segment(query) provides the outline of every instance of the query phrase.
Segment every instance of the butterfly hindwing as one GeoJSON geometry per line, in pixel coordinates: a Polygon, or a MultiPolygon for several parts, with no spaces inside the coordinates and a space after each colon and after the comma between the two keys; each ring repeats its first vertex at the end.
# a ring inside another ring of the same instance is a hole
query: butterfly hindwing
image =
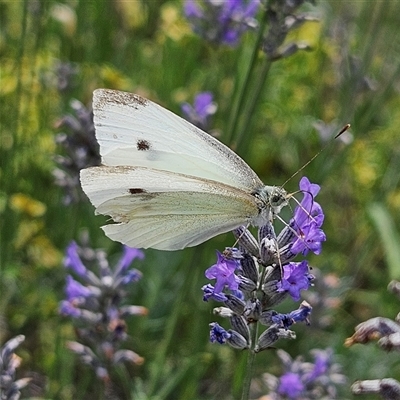
{"type": "Polygon", "coordinates": [[[128,244],[133,247],[152,248],[166,250],[174,250],[196,245],[212,237],[233,229],[252,220],[259,213],[254,197],[238,189],[185,175],[139,167],[119,166],[101,166],[81,170],[81,180],[84,191],[95,206],[97,213],[111,216],[116,223],[102,227],[109,238],[128,244]]]}

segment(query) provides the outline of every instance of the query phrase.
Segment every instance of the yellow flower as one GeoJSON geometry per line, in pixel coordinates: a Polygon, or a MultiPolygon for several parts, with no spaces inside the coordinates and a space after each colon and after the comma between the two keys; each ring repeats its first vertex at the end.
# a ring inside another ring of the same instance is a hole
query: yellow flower
{"type": "Polygon", "coordinates": [[[14,211],[27,214],[31,217],[39,217],[44,215],[46,211],[46,205],[39,201],[32,198],[25,194],[21,193],[17,193],[10,196],[10,206],[14,211]]]}

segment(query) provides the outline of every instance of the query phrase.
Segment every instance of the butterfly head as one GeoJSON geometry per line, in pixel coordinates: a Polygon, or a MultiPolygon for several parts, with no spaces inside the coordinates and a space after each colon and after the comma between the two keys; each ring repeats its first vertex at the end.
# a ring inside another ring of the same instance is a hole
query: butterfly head
{"type": "Polygon", "coordinates": [[[268,188],[267,194],[268,192],[268,200],[269,206],[273,215],[279,214],[282,208],[288,204],[288,199],[289,197],[286,191],[281,187],[277,187],[273,186],[274,187],[265,187],[268,188]]]}
{"type": "Polygon", "coordinates": [[[252,193],[258,199],[260,206],[260,217],[261,221],[272,221],[275,215],[279,214],[282,208],[288,204],[289,195],[282,187],[274,186],[264,186],[252,193]]]}

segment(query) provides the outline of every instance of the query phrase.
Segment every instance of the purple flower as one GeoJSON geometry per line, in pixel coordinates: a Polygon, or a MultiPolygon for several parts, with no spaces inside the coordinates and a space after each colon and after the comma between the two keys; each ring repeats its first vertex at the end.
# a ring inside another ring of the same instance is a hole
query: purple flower
{"type": "Polygon", "coordinates": [[[134,282],[138,282],[142,277],[142,273],[136,269],[130,269],[132,270],[128,271],[122,279],[121,282],[122,285],[126,285],[131,283],[134,282]]]}
{"type": "Polygon", "coordinates": [[[295,323],[305,321],[307,325],[311,324],[308,318],[311,314],[312,308],[308,302],[304,301],[300,304],[300,305],[298,309],[293,311],[289,313],[290,317],[295,323]]]}
{"type": "Polygon", "coordinates": [[[322,226],[324,219],[324,215],[321,206],[316,202],[314,200],[320,189],[319,185],[313,184],[305,177],[303,177],[300,182],[300,189],[305,194],[299,206],[295,210],[294,215],[289,224],[290,227],[296,231],[297,235],[292,235],[294,240],[290,249],[291,253],[296,254],[302,253],[305,256],[310,250],[316,254],[320,254],[322,247],[322,242],[326,240],[326,235],[320,227],[322,226]]]}
{"type": "Polygon", "coordinates": [[[282,375],[280,379],[278,391],[281,395],[286,396],[290,399],[294,399],[298,398],[305,388],[300,375],[292,372],[288,372],[282,375]]]}
{"type": "Polygon", "coordinates": [[[212,284],[207,284],[202,287],[203,293],[203,301],[207,301],[211,298],[215,300],[215,301],[222,302],[226,301],[227,299],[226,295],[223,293],[216,293],[215,290],[214,286],[210,285],[212,284]]]}
{"type": "Polygon", "coordinates": [[[124,245],[123,248],[123,254],[121,258],[116,265],[114,274],[116,275],[121,273],[123,272],[129,267],[133,260],[138,259],[143,260],[144,258],[144,253],[140,249],[134,248],[124,245]]]}
{"type": "Polygon", "coordinates": [[[226,343],[226,340],[230,338],[231,334],[228,332],[222,327],[217,323],[210,323],[210,339],[211,343],[213,343],[217,341],[218,343],[222,344],[226,343]]]}
{"type": "Polygon", "coordinates": [[[313,276],[309,272],[308,261],[304,260],[299,263],[292,262],[287,264],[283,266],[283,275],[282,280],[278,282],[278,292],[282,292],[287,291],[293,299],[293,300],[298,301],[300,298],[300,290],[306,290],[310,287],[313,276]]]}
{"type": "Polygon", "coordinates": [[[67,297],[68,301],[70,301],[76,298],[84,297],[84,298],[92,296],[94,294],[92,290],[86,286],[83,285],[79,282],[75,280],[70,276],[67,276],[67,285],[65,290],[67,297]]]}
{"type": "Polygon", "coordinates": [[[184,11],[186,16],[190,22],[194,31],[205,39],[215,43],[223,43],[232,46],[236,46],[242,34],[247,30],[256,27],[257,23],[254,18],[258,10],[260,4],[260,0],[251,0],[247,1],[241,0],[232,0],[218,1],[208,0],[201,2],[196,2],[193,0],[186,0],[184,7],[184,11]]]}
{"type": "Polygon", "coordinates": [[[312,307],[305,301],[303,301],[298,309],[291,312],[287,314],[283,314],[277,313],[276,315],[272,315],[271,320],[275,323],[282,326],[284,329],[288,329],[293,323],[305,321],[308,326],[310,322],[308,318],[312,311],[312,307]]]}
{"type": "Polygon", "coordinates": [[[54,156],[55,161],[59,166],[53,170],[56,185],[64,188],[65,192],[63,203],[67,205],[81,201],[87,201],[80,187],[79,180],[79,171],[84,168],[101,164],[101,158],[99,152],[99,146],[95,136],[95,130],[93,122],[93,115],[92,110],[85,107],[82,103],[77,100],[71,100],[72,115],[64,115],[56,124],[56,128],[61,128],[66,130],[64,132],[57,134],[55,139],[56,143],[62,147],[62,154],[58,154],[54,156]]]}
{"type": "Polygon", "coordinates": [[[330,366],[331,362],[331,360],[332,352],[326,351],[319,351],[315,356],[315,362],[313,371],[311,373],[306,379],[307,382],[311,382],[323,375],[327,372],[330,366]]]}
{"type": "Polygon", "coordinates": [[[270,390],[269,394],[271,398],[276,399],[317,399],[327,398],[332,399],[336,398],[336,385],[340,384],[342,385],[346,383],[346,377],[340,373],[340,365],[332,363],[332,351],[329,349],[324,350],[318,349],[314,349],[310,352],[314,353],[315,364],[305,361],[303,355],[299,356],[294,359],[287,353],[282,350],[278,350],[277,354],[284,366],[286,372],[279,378],[269,374],[265,374],[265,382],[270,390]]]}
{"type": "Polygon", "coordinates": [[[311,251],[315,254],[320,254],[322,247],[322,242],[326,240],[326,236],[322,229],[321,230],[313,220],[312,222],[308,223],[297,229],[299,236],[295,238],[295,239],[290,250],[292,253],[297,254],[301,253],[304,255],[308,254],[309,251],[311,251]]]}
{"type": "Polygon", "coordinates": [[[217,107],[215,103],[213,103],[213,96],[211,92],[202,92],[197,94],[194,100],[194,105],[192,106],[188,103],[182,103],[181,108],[184,115],[186,119],[203,130],[207,130],[210,116],[215,114],[217,107]]]}
{"type": "Polygon", "coordinates": [[[296,209],[293,218],[300,227],[309,222],[311,217],[313,217],[311,220],[315,221],[318,227],[322,226],[323,221],[324,217],[322,209],[318,203],[314,201],[316,197],[320,190],[320,186],[316,184],[311,184],[307,177],[303,177],[300,181],[299,186],[301,191],[303,192],[304,196],[300,204],[296,209]]]}
{"type": "Polygon", "coordinates": [[[76,308],[70,301],[63,300],[60,304],[59,309],[60,314],[67,316],[70,316],[74,318],[79,318],[81,314],[81,313],[80,309],[76,308]]]}
{"type": "Polygon", "coordinates": [[[233,291],[238,289],[240,280],[238,278],[234,273],[240,265],[237,260],[227,259],[219,252],[217,252],[217,263],[209,268],[205,272],[205,276],[209,279],[216,279],[214,291],[217,294],[222,292],[225,287],[233,291]]]}
{"type": "MultiPolygon", "coordinates": [[[[123,304],[126,300],[126,285],[139,280],[142,275],[137,269],[128,269],[133,260],[137,258],[143,259],[144,255],[142,251],[124,246],[123,254],[114,268],[110,267],[105,252],[99,249],[92,249],[87,246],[81,248],[73,241],[67,248],[64,262],[65,266],[71,269],[80,279],[83,283],[76,280],[71,276],[67,276],[66,299],[60,303],[59,310],[61,314],[78,320],[79,326],[78,335],[85,345],[75,342],[72,350],[76,352],[84,362],[92,366],[99,379],[107,379],[110,375],[108,371],[115,363],[124,361],[125,358],[116,355],[128,354],[130,350],[121,350],[120,346],[127,337],[127,325],[125,319],[131,315],[145,315],[147,311],[144,307],[123,304]],[[84,263],[97,268],[94,270],[84,265],[84,263]]],[[[136,363],[141,361],[141,357],[130,360],[136,363]]]]}
{"type": "Polygon", "coordinates": [[[310,250],[316,254],[320,254],[322,247],[322,242],[326,240],[325,234],[321,228],[324,220],[324,215],[321,206],[314,200],[320,189],[319,185],[313,184],[304,176],[300,182],[300,189],[304,194],[302,201],[296,208],[294,214],[289,223],[280,233],[277,238],[278,246],[279,244],[281,262],[283,263],[293,259],[296,255],[301,253],[305,256],[310,250]]]}
{"type": "Polygon", "coordinates": [[[28,378],[16,379],[17,369],[20,365],[22,359],[14,353],[19,346],[25,339],[25,335],[18,335],[7,341],[4,345],[0,347],[0,395],[1,399],[13,400],[17,400],[20,398],[21,394],[20,390],[27,386],[33,378],[28,378]]]}
{"type": "Polygon", "coordinates": [[[78,254],[78,246],[75,241],[74,242],[73,240],[67,248],[66,252],[66,256],[64,259],[64,263],[65,267],[70,268],[78,275],[82,277],[88,276],[87,275],[87,270],[83,263],[82,262],[78,254]]]}
{"type": "Polygon", "coordinates": [[[202,10],[194,0],[187,0],[184,4],[184,12],[186,16],[188,19],[199,18],[199,19],[203,17],[203,15],[204,15],[202,10]]]}

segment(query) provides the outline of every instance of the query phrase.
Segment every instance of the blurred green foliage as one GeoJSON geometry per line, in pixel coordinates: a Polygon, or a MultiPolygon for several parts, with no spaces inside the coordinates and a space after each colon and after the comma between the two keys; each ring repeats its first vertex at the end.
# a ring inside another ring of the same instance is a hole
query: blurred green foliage
{"type": "MultiPolygon", "coordinates": [[[[58,302],[62,299],[65,275],[62,260],[65,247],[84,227],[89,230],[93,246],[106,248],[112,259],[117,259],[121,246],[106,239],[99,227],[104,219],[95,216],[91,204],[62,205],[63,192],[53,182],[54,155],[63,151],[55,145],[56,123],[64,115],[71,112],[70,100],[77,99],[90,106],[92,89],[103,87],[132,91],[156,101],[179,114],[181,101],[191,101],[198,91],[211,90],[219,107],[212,126],[224,141],[231,118],[235,83],[243,78],[255,39],[253,32],[246,33],[238,48],[211,45],[193,34],[183,15],[180,1],[84,1],[25,0],[21,1],[0,1],[1,113],[0,160],[1,263],[0,342],[16,334],[25,334],[20,375],[35,370],[39,396],[52,399],[103,398],[92,372],[81,366],[65,347],[65,341],[75,337],[71,322],[57,315],[58,302]],[[57,64],[70,62],[78,71],[65,91],[58,89],[57,64]]],[[[293,355],[304,354],[314,347],[333,347],[350,381],[389,376],[400,379],[400,365],[394,355],[377,351],[373,345],[343,348],[344,337],[351,336],[355,324],[377,315],[394,318],[400,305],[385,289],[390,279],[400,279],[399,241],[400,203],[400,32],[398,28],[399,0],[385,0],[373,2],[339,1],[334,0],[307,6],[320,20],[308,22],[289,35],[288,41],[306,41],[313,49],[273,63],[240,147],[230,142],[267,184],[282,184],[321,148],[322,141],[314,125],[319,120],[336,130],[351,122],[352,144],[336,141],[304,170],[304,174],[323,187],[318,199],[326,214],[324,229],[328,237],[321,256],[311,258],[311,264],[326,274],[335,274],[339,279],[337,305],[314,316],[311,327],[295,326],[298,340],[278,344],[293,355]],[[329,326],[318,327],[317,319],[331,317],[329,326]]],[[[232,235],[224,235],[195,248],[173,253],[146,250],[146,259],[137,266],[145,274],[129,301],[148,307],[149,317],[132,318],[129,324],[130,346],[147,360],[143,366],[118,370],[124,398],[221,399],[238,395],[245,366],[245,355],[227,347],[208,344],[208,323],[212,321],[212,304],[202,302],[201,286],[205,283],[203,271],[215,261],[215,251],[233,243],[232,235]]],[[[273,350],[257,355],[256,378],[264,372],[280,373],[273,350]]],[[[288,191],[296,191],[298,176],[285,185],[288,191]]],[[[260,78],[257,68],[252,79],[256,87],[260,78]]],[[[282,309],[294,309],[293,304],[283,304],[282,309]]],[[[257,56],[261,64],[264,55],[261,51],[257,56]]]]}

